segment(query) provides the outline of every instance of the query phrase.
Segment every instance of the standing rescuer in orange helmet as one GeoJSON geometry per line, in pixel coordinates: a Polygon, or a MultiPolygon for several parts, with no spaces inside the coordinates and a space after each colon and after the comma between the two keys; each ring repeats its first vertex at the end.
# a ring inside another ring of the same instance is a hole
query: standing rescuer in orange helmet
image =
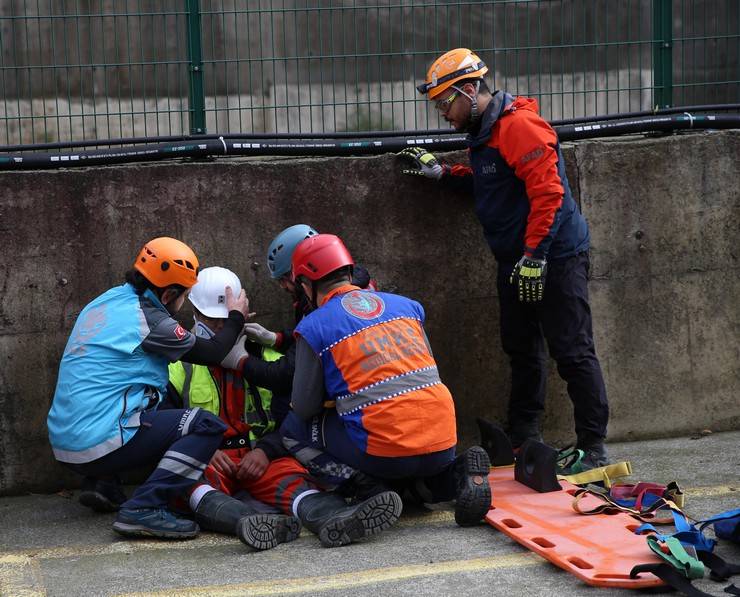
{"type": "MultiPolygon", "coordinates": [[[[113,529],[126,536],[151,536],[174,539],[194,537],[199,529],[195,522],[177,516],[167,508],[173,499],[186,496],[201,478],[204,470],[221,443],[226,426],[218,417],[199,408],[155,410],[167,390],[168,362],[181,361],[215,366],[228,356],[250,310],[244,290],[235,297],[228,286],[224,292],[228,316],[221,330],[210,339],[198,338],[180,326],[172,317],[181,308],[190,289],[197,281],[199,262],[193,251],[179,240],[161,236],[146,243],[139,253],[123,285],[112,288],[89,303],[79,315],[62,356],[56,389],[47,421],[50,441],[57,460],[88,478],[106,478],[125,470],[157,462],[154,472],[120,507],[113,529]]],[[[103,492],[90,490],[91,496],[103,502],[107,497],[103,492]]],[[[118,503],[108,498],[107,506],[118,507],[118,503]]]]}
{"type": "Polygon", "coordinates": [[[407,148],[398,154],[412,166],[402,173],[437,180],[446,188],[467,191],[474,195],[476,213],[483,227],[484,235],[498,263],[498,288],[502,345],[511,362],[512,388],[507,421],[514,448],[529,438],[540,439],[540,423],[545,401],[546,364],[545,341],[561,376],[567,383],[574,410],[577,446],[585,452],[581,467],[591,468],[608,463],[604,442],[607,430],[608,404],[601,369],[595,352],[587,285],[589,269],[589,228],[571,194],[557,135],[550,125],[538,115],[537,100],[513,96],[503,91],[490,91],[483,78],[489,70],[480,57],[466,47],[448,51],[433,62],[423,83],[416,88],[430,99],[446,121],[458,131],[467,133],[470,165],[445,165],[421,147],[407,148]]]}

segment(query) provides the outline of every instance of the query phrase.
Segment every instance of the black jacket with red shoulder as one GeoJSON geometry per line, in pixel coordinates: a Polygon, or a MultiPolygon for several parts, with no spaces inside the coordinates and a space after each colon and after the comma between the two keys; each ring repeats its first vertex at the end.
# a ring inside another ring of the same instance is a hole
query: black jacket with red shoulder
{"type": "Polygon", "coordinates": [[[502,261],[516,261],[523,255],[541,259],[565,258],[588,249],[590,240],[588,226],[572,196],[565,172],[565,166],[556,133],[548,123],[539,116],[536,99],[514,97],[502,91],[496,91],[481,118],[479,128],[468,135],[470,166],[456,165],[451,167],[441,181],[459,187],[469,187],[472,182],[476,213],[483,227],[484,234],[495,257],[502,261]]]}

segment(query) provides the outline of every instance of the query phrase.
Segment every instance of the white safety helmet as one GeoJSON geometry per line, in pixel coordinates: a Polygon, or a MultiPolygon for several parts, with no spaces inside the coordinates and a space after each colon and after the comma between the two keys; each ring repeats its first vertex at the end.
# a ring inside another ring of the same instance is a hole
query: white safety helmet
{"type": "Polygon", "coordinates": [[[196,309],[205,316],[211,318],[220,318],[224,319],[228,317],[228,310],[226,306],[225,287],[230,286],[235,297],[239,295],[242,289],[240,281],[237,275],[228,269],[215,266],[200,270],[197,283],[193,286],[188,298],[196,309]]]}

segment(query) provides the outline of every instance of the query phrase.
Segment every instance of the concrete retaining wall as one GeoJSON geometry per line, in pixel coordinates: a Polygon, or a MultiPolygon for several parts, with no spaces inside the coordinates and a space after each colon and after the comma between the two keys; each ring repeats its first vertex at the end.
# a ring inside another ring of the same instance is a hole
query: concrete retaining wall
{"type": "MultiPolygon", "coordinates": [[[[227,159],[204,163],[169,163],[61,171],[0,173],[0,221],[4,238],[0,275],[0,494],[55,490],[78,481],[52,460],[44,423],[55,384],[58,361],[77,314],[87,302],[120,280],[143,241],[166,233],[194,246],[204,265],[224,265],[239,273],[261,321],[272,327],[290,323],[290,309],[284,293],[267,279],[263,251],[278,229],[302,221],[343,236],[354,256],[374,274],[383,288],[419,299],[426,306],[429,335],[444,378],[456,399],[461,444],[475,442],[474,417],[503,420],[509,385],[508,365],[499,345],[494,261],[486,249],[469,197],[442,195],[432,182],[403,178],[392,155],[360,158],[272,159],[227,159]]],[[[565,149],[570,178],[592,228],[592,300],[596,339],[612,408],[610,436],[614,440],[674,435],[708,427],[715,430],[740,428],[738,336],[738,256],[740,131],[661,138],[583,142],[565,149]]],[[[552,373],[545,424],[545,439],[561,443],[572,439],[572,412],[563,383],[552,373]]]]}

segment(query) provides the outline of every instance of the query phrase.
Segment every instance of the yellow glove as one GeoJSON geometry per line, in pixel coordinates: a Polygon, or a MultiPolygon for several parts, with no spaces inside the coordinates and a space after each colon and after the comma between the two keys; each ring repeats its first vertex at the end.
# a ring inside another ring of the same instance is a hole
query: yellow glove
{"type": "Polygon", "coordinates": [[[438,180],[443,176],[448,167],[441,165],[434,155],[419,147],[410,147],[401,151],[397,155],[411,164],[412,168],[407,168],[402,170],[403,174],[418,176],[422,176],[438,180]]]}
{"type": "Polygon", "coordinates": [[[517,285],[518,291],[518,298],[520,302],[535,303],[543,299],[546,270],[546,261],[523,256],[517,263],[514,268],[510,277],[510,283],[517,285]]]}

